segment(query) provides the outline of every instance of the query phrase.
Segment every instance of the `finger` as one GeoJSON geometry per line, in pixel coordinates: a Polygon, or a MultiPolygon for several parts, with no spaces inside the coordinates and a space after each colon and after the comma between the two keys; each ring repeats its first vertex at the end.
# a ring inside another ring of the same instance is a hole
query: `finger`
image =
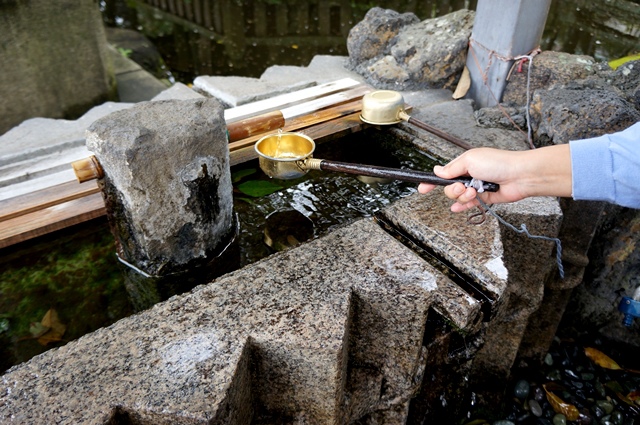
{"type": "MultiPolygon", "coordinates": [[[[444,188],[445,195],[451,199],[458,201],[458,198],[464,194],[467,189],[463,183],[456,183],[449,185],[444,188]]],[[[460,200],[464,203],[469,201],[469,199],[464,200],[460,200]]]]}
{"type": "Polygon", "coordinates": [[[465,188],[464,184],[460,183],[455,183],[444,187],[444,192],[447,197],[454,200],[457,200],[459,196],[463,194],[465,190],[465,188]]]}
{"type": "Polygon", "coordinates": [[[436,186],[436,185],[424,183],[420,183],[418,187],[418,192],[422,194],[426,194],[427,193],[434,189],[436,186]]]}
{"type": "Polygon", "coordinates": [[[433,170],[435,174],[441,177],[449,179],[461,176],[462,175],[468,174],[468,168],[463,155],[456,158],[444,166],[435,166],[433,170]]]}
{"type": "Polygon", "coordinates": [[[477,190],[471,187],[469,187],[464,190],[463,194],[458,197],[458,202],[462,203],[466,203],[470,202],[476,198],[477,194],[477,190]]]}
{"type": "Polygon", "coordinates": [[[452,212],[457,213],[462,212],[475,207],[479,205],[479,203],[475,198],[474,200],[470,202],[464,203],[457,202],[453,204],[452,205],[450,209],[452,212]]]}

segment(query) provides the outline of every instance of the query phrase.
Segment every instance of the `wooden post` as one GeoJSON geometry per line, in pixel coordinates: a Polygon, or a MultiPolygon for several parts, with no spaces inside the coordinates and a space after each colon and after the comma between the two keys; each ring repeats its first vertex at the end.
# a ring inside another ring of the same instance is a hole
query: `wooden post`
{"type": "Polygon", "coordinates": [[[474,99],[477,107],[495,106],[501,99],[506,83],[506,79],[515,57],[528,54],[537,47],[541,38],[550,6],[552,0],[479,0],[466,63],[471,77],[471,87],[466,97],[474,99]]]}

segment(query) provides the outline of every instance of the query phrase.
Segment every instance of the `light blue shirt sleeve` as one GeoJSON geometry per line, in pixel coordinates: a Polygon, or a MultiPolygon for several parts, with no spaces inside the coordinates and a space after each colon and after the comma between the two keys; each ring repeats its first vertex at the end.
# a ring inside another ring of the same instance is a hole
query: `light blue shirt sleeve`
{"type": "Polygon", "coordinates": [[[572,176],[572,195],[575,200],[592,200],[605,201],[627,207],[640,208],[640,122],[620,132],[587,139],[570,141],[572,176]]]}

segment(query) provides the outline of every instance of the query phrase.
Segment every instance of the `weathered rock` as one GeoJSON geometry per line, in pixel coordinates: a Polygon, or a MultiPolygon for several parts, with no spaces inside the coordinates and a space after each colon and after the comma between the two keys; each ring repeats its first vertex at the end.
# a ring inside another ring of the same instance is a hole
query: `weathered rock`
{"type": "Polygon", "coordinates": [[[640,110],[640,59],[623,64],[615,70],[603,71],[600,74],[608,83],[616,87],[624,92],[628,99],[636,108],[640,110]]]}
{"type": "MultiPolygon", "coordinates": [[[[113,423],[194,424],[217,423],[245,424],[260,422],[257,417],[273,415],[268,423],[283,423],[289,417],[296,423],[323,424],[353,423],[363,415],[389,410],[391,416],[403,410],[422,378],[421,371],[426,358],[422,345],[425,324],[432,293],[444,277],[369,220],[361,220],[304,246],[283,252],[163,303],[11,369],[0,381],[0,421],[22,423],[113,423]]],[[[405,423],[400,417],[383,423],[405,423]]]]}
{"type": "Polygon", "coordinates": [[[586,268],[584,283],[574,290],[571,302],[567,306],[567,324],[578,329],[598,330],[607,336],[636,346],[640,345],[640,320],[636,319],[630,328],[625,328],[622,324],[623,315],[616,309],[622,297],[632,297],[635,290],[640,284],[638,269],[640,262],[640,213],[636,210],[608,205],[602,217],[602,222],[594,238],[589,255],[590,263],[586,268]]]}
{"type": "MultiPolygon", "coordinates": [[[[531,94],[538,90],[546,90],[567,84],[573,81],[583,79],[595,74],[597,69],[595,60],[591,56],[576,55],[560,52],[544,51],[534,57],[530,73],[529,89],[531,94]]],[[[510,76],[501,101],[507,104],[526,105],[527,95],[528,74],[530,63],[526,62],[522,67],[522,72],[518,72],[516,66],[510,76]]]]}
{"type": "Polygon", "coordinates": [[[534,94],[531,106],[531,118],[535,136],[535,143],[539,146],[566,143],[572,140],[587,138],[622,130],[626,128],[640,120],[640,112],[631,104],[619,95],[618,91],[609,86],[598,89],[579,89],[559,88],[551,90],[538,90],[534,94]]]}
{"type": "Polygon", "coordinates": [[[518,356],[521,363],[533,365],[542,363],[555,336],[566,307],[575,288],[583,282],[585,268],[589,262],[587,255],[605,205],[603,202],[589,201],[577,201],[567,198],[561,198],[560,205],[564,216],[558,237],[562,242],[562,260],[564,268],[564,279],[558,276],[549,278],[546,282],[543,302],[538,310],[530,317],[526,332],[519,349],[518,356]]]}
{"type": "Polygon", "coordinates": [[[474,114],[478,125],[485,128],[501,128],[511,130],[517,129],[518,128],[523,129],[527,127],[526,111],[525,107],[504,106],[502,107],[488,107],[477,110],[474,114]]]}
{"type": "Polygon", "coordinates": [[[349,34],[348,47],[351,67],[375,87],[400,90],[423,88],[450,88],[454,86],[465,64],[467,45],[473,22],[474,12],[462,9],[442,17],[416,22],[415,15],[409,14],[401,15],[395,12],[374,7],[367,14],[364,20],[355,26],[349,34]]]}
{"type": "MultiPolygon", "coordinates": [[[[504,385],[513,366],[530,317],[540,306],[543,299],[545,281],[551,276],[557,275],[557,267],[550,253],[553,248],[553,241],[534,239],[501,225],[501,237],[504,247],[503,265],[509,270],[509,284],[501,300],[503,304],[496,316],[487,326],[484,345],[478,352],[473,362],[471,379],[478,389],[479,404],[495,405],[504,395],[504,385]]],[[[549,237],[557,237],[562,219],[562,214],[556,199],[545,197],[527,199],[513,204],[499,204],[493,210],[507,222],[521,230],[523,223],[531,234],[549,237]]]]}
{"type": "Polygon", "coordinates": [[[158,50],[148,38],[140,32],[124,28],[110,27],[106,27],[105,31],[108,42],[122,54],[132,60],[154,76],[159,79],[165,79],[170,76],[170,72],[168,71],[163,59],[158,50]]]}
{"type": "Polygon", "coordinates": [[[115,236],[120,257],[151,275],[165,275],[182,268],[195,260],[203,260],[227,240],[233,225],[233,205],[225,122],[222,107],[215,99],[194,99],[179,101],[161,101],[140,103],[130,109],[114,113],[93,123],[87,132],[87,146],[97,157],[105,172],[104,191],[108,213],[115,236]]]}
{"type": "Polygon", "coordinates": [[[458,79],[465,64],[467,47],[473,24],[474,12],[462,9],[440,18],[430,19],[402,28],[395,43],[391,46],[390,50],[397,63],[407,70],[410,79],[417,84],[422,84],[426,87],[437,87],[452,88],[458,79]]]}
{"type": "Polygon", "coordinates": [[[378,7],[374,7],[367,12],[363,21],[355,25],[350,32],[347,41],[347,46],[350,64],[354,66],[371,59],[382,56],[388,51],[388,44],[399,32],[404,26],[419,22],[419,18],[414,13],[409,13],[401,14],[392,10],[384,9],[378,7]]]}

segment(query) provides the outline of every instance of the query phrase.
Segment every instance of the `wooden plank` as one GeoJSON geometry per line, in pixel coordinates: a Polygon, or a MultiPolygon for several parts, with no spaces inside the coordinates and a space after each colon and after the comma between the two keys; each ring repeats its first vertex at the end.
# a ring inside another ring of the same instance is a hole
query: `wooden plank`
{"type": "Polygon", "coordinates": [[[232,122],[237,120],[244,119],[259,114],[281,109],[306,102],[360,85],[362,83],[350,78],[346,78],[285,94],[239,106],[225,110],[224,114],[226,122],[232,122]]]}
{"type": "MultiPolygon", "coordinates": [[[[300,130],[306,128],[347,115],[352,114],[361,110],[361,102],[358,100],[347,103],[315,112],[286,122],[282,130],[288,132],[300,130]]],[[[265,134],[257,134],[234,142],[229,143],[229,149],[231,153],[247,146],[252,145],[265,134]]]]}
{"type": "Polygon", "coordinates": [[[88,196],[100,192],[97,181],[93,180],[83,183],[79,183],[75,180],[30,193],[0,201],[0,222],[1,222],[39,210],[80,198],[88,196]]]}
{"type": "Polygon", "coordinates": [[[0,248],[2,248],[84,222],[107,214],[102,195],[98,193],[33,212],[4,221],[0,223],[0,248]]]}
{"type": "Polygon", "coordinates": [[[323,143],[340,138],[352,133],[360,131],[369,125],[360,120],[360,113],[358,112],[333,120],[324,122],[309,128],[305,130],[305,134],[318,143],[323,143]]]}
{"type": "MultiPolygon", "coordinates": [[[[328,121],[323,122],[313,126],[305,128],[304,134],[312,138],[318,144],[326,142],[359,131],[368,125],[364,123],[360,120],[360,112],[350,114],[328,121]]],[[[230,165],[233,166],[258,158],[254,148],[254,143],[249,143],[242,146],[238,146],[233,152],[230,152],[230,165]]]]}
{"type": "Polygon", "coordinates": [[[374,90],[371,87],[366,85],[359,85],[351,89],[328,95],[311,101],[281,109],[282,114],[285,120],[313,113],[316,111],[329,107],[338,105],[355,100],[360,101],[365,94],[374,90]]]}

